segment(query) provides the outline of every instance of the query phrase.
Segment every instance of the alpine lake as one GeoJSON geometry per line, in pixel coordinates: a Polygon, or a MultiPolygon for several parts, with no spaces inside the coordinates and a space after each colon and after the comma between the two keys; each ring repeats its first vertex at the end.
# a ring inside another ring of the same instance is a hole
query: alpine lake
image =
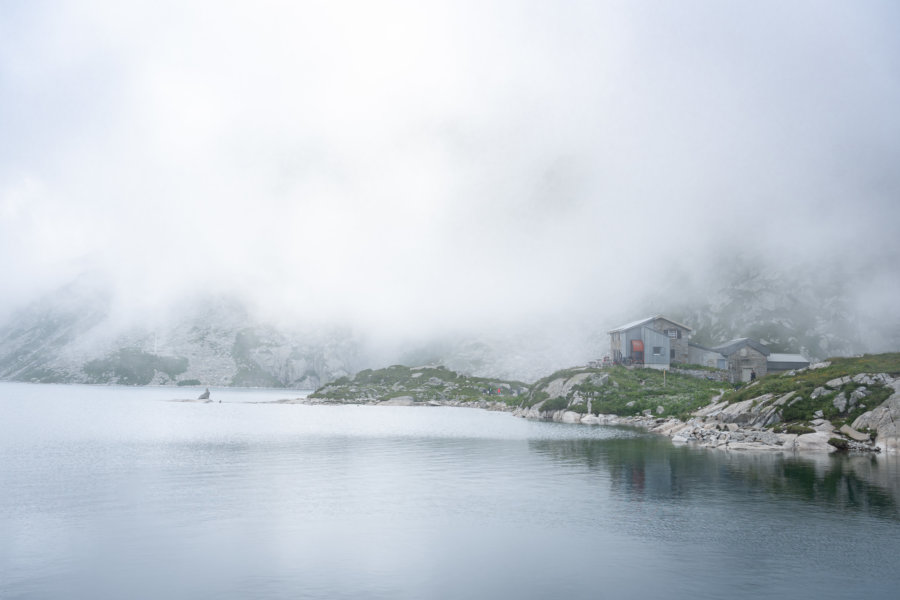
{"type": "Polygon", "coordinates": [[[691,448],[635,429],[528,421],[498,412],[452,407],[316,406],[275,402],[306,395],[301,391],[212,388],[212,403],[174,401],[198,397],[197,388],[43,385],[0,383],[0,599],[35,599],[454,598],[900,598],[900,456],[810,455],[729,452],[691,448]]]}

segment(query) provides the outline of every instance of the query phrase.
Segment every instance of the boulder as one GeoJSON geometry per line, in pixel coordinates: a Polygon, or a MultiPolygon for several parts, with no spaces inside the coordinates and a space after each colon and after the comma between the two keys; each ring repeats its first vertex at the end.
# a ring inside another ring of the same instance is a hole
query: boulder
{"type": "Polygon", "coordinates": [[[814,389],[814,391],[810,394],[811,399],[815,399],[829,392],[828,391],[823,387],[818,387],[814,389]]]}
{"type": "Polygon", "coordinates": [[[862,386],[851,393],[849,400],[849,407],[855,407],[859,401],[869,395],[869,393],[866,387],[862,386]]]}
{"type": "Polygon", "coordinates": [[[825,452],[834,452],[836,449],[827,442],[832,437],[831,433],[824,431],[817,431],[817,432],[799,435],[794,441],[794,449],[802,452],[806,451],[825,452]]]}
{"type": "Polygon", "coordinates": [[[845,412],[847,407],[848,400],[844,392],[840,392],[833,400],[832,403],[835,408],[840,412],[845,412]]]}
{"type": "Polygon", "coordinates": [[[796,391],[792,391],[778,398],[773,404],[775,406],[782,406],[796,394],[796,391]]]}
{"type": "Polygon", "coordinates": [[[378,405],[385,406],[411,406],[415,404],[414,398],[411,396],[401,396],[382,401],[378,403],[378,405]]]}
{"type": "Polygon", "coordinates": [[[563,411],[559,419],[560,422],[565,423],[572,424],[580,422],[582,415],[579,413],[572,411],[563,411]]]}
{"type": "Polygon", "coordinates": [[[840,387],[851,381],[851,378],[848,376],[841,377],[837,378],[827,381],[825,385],[830,388],[835,389],[840,387]]]}
{"type": "Polygon", "coordinates": [[[795,449],[795,442],[798,435],[796,434],[777,434],[780,440],[782,449],[792,451],[795,449]]]}
{"type": "Polygon", "coordinates": [[[813,429],[818,432],[833,432],[835,429],[834,425],[829,421],[825,420],[821,420],[821,422],[813,425],[813,429]]]}
{"type": "MultiPolygon", "coordinates": [[[[900,451],[900,392],[895,392],[883,403],[874,409],[863,414],[852,423],[852,427],[857,430],[867,428],[877,432],[876,445],[882,452],[895,452],[900,451]]],[[[900,385],[897,381],[891,384],[896,390],[900,385]]]]}
{"type": "Polygon", "coordinates": [[[714,417],[726,407],[728,406],[727,400],[719,403],[713,402],[706,406],[696,411],[693,415],[700,417],[714,417]]]}
{"type": "Polygon", "coordinates": [[[869,435],[858,431],[846,424],[841,427],[839,431],[843,434],[847,436],[856,441],[863,442],[869,441],[869,435]]]}
{"type": "Polygon", "coordinates": [[[851,381],[858,383],[868,386],[873,384],[875,382],[869,374],[861,373],[853,377],[851,381]]]}

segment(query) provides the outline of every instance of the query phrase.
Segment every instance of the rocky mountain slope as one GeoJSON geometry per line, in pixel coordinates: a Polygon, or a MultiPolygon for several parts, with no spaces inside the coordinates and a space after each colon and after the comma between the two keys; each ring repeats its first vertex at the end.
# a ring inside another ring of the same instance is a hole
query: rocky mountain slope
{"type": "Polygon", "coordinates": [[[183,301],[163,312],[138,319],[124,318],[116,313],[109,295],[92,285],[78,281],[22,310],[0,329],[0,379],[37,382],[145,384],[189,384],[284,387],[313,389],[325,382],[357,370],[358,344],[347,332],[334,328],[285,328],[266,323],[251,315],[243,305],[233,299],[211,295],[200,295],[183,301]]]}
{"type": "Polygon", "coordinates": [[[774,352],[796,352],[821,361],[830,356],[845,356],[867,352],[883,352],[900,348],[900,313],[895,302],[885,303],[884,290],[873,289],[874,283],[894,272],[896,267],[886,265],[873,271],[845,268],[838,265],[807,264],[774,268],[768,264],[748,259],[731,259],[721,263],[700,282],[692,286],[682,286],[683,296],[674,298],[669,294],[648,299],[647,314],[661,312],[694,328],[692,341],[709,347],[741,336],[762,339],[774,352]]]}
{"type": "Polygon", "coordinates": [[[234,297],[199,293],[148,313],[126,312],[104,285],[84,276],[21,309],[0,325],[0,378],[23,381],[143,384],[200,383],[210,385],[277,386],[315,388],[344,375],[392,364],[441,364],[457,372],[482,377],[532,382],[566,365],[583,364],[609,353],[607,329],[647,314],[663,313],[694,328],[692,340],[708,346],[742,336],[761,338],[773,351],[800,352],[813,359],[900,348],[900,316],[894,302],[871,303],[876,294],[862,283],[873,272],[826,270],[805,266],[777,268],[747,259],[728,260],[699,280],[676,273],[671,281],[660,280],[645,298],[607,315],[603,306],[574,316],[561,313],[530,322],[449,333],[430,333],[424,326],[415,339],[396,339],[382,331],[383,341],[374,343],[369,332],[323,323],[312,325],[255,313],[234,297]]]}

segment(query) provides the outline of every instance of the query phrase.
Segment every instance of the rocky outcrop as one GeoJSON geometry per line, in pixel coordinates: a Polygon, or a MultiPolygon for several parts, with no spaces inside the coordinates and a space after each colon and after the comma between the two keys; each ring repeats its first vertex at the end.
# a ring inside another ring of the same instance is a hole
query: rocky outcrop
{"type": "Polygon", "coordinates": [[[876,433],[875,444],[882,452],[900,452],[900,378],[888,384],[893,388],[894,392],[888,399],[876,408],[861,415],[851,425],[854,430],[868,430],[876,433]]]}
{"type": "Polygon", "coordinates": [[[530,408],[520,408],[513,411],[516,416],[568,423],[632,425],[669,437],[676,443],[690,443],[703,447],[727,450],[757,450],[799,452],[832,452],[839,450],[870,452],[894,452],[900,449],[900,382],[883,373],[834,378],[815,390],[809,397],[831,404],[840,416],[848,414],[870,395],[867,386],[890,385],[895,392],[876,409],[866,412],[851,425],[844,423],[838,428],[817,409],[814,418],[804,425],[781,426],[782,431],[772,430],[782,421],[783,409],[803,400],[796,391],[779,394],[762,394],[754,398],[732,403],[715,398],[708,406],[694,412],[687,422],[673,418],[655,418],[649,410],[638,416],[626,416],[581,414],[572,410],[542,411],[540,404],[530,408]]]}

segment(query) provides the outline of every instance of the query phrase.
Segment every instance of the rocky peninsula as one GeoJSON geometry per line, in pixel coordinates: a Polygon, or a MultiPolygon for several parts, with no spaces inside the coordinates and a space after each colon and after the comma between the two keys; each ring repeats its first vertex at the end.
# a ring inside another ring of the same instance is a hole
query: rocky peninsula
{"type": "Polygon", "coordinates": [[[437,366],[409,367],[397,365],[385,369],[364,371],[324,386],[298,403],[343,403],[417,406],[461,406],[507,411],[518,417],[584,425],[622,425],[638,427],[669,437],[675,442],[723,450],[756,450],[794,452],[830,452],[841,451],[897,453],[900,445],[900,352],[851,358],[835,358],[803,370],[770,375],[747,385],[731,386],[703,369],[680,369],[665,373],[648,369],[578,367],[559,371],[530,385],[520,382],[471,377],[437,366]]]}

